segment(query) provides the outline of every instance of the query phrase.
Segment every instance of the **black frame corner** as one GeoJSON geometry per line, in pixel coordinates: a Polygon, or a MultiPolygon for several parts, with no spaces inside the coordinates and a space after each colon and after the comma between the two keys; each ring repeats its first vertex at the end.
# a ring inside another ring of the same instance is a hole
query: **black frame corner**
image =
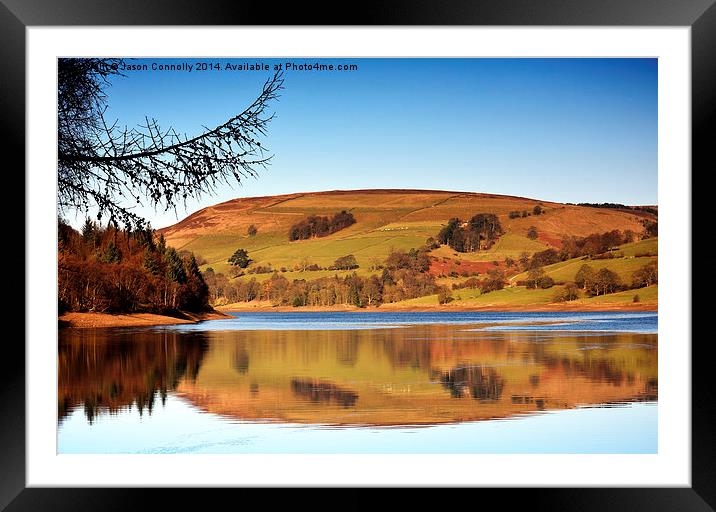
{"type": "MultiPolygon", "coordinates": [[[[357,6],[350,18],[341,16],[334,3],[293,3],[267,16],[265,4],[256,1],[238,2],[226,0],[156,0],[151,3],[119,0],[0,0],[0,53],[3,69],[0,73],[0,110],[2,117],[0,143],[7,154],[21,155],[17,165],[24,167],[25,141],[25,33],[27,26],[94,25],[428,25],[691,26],[692,72],[692,232],[698,232],[707,215],[696,214],[708,204],[707,187],[693,189],[693,178],[697,169],[700,176],[716,167],[712,146],[716,143],[716,0],[551,0],[538,2],[527,0],[453,0],[442,2],[423,0],[396,0],[389,4],[369,0],[357,6]]],[[[451,489],[451,499],[483,501],[485,497],[506,498],[512,507],[522,507],[587,511],[596,510],[703,511],[716,510],[716,429],[712,420],[716,408],[707,337],[692,344],[692,488],[596,489],[451,489]]],[[[125,510],[161,500],[162,507],[185,509],[206,506],[209,491],[213,500],[224,498],[232,490],[150,489],[91,489],[25,488],[25,366],[5,367],[0,388],[0,401],[4,413],[0,428],[0,510],[125,510]]],[[[307,489],[281,493],[244,489],[243,504],[251,497],[275,507],[301,503],[307,489]]],[[[351,508],[364,509],[375,505],[371,490],[341,489],[339,502],[351,508]]],[[[424,504],[424,490],[414,489],[400,500],[407,506],[424,504]]],[[[692,294],[692,319],[708,313],[709,299],[697,302],[692,294]]],[[[17,350],[10,361],[25,360],[24,346],[7,338],[6,350],[17,350]]]]}

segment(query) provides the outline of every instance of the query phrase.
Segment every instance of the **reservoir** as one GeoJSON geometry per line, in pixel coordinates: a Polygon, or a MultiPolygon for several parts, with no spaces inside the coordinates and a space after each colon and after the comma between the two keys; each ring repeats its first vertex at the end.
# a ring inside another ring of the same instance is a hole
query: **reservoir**
{"type": "Polygon", "coordinates": [[[64,329],[60,330],[58,381],[58,451],[66,453],[657,453],[658,354],[656,313],[496,312],[376,313],[363,312],[269,313],[233,313],[231,319],[172,326],[111,329],[64,329]]]}

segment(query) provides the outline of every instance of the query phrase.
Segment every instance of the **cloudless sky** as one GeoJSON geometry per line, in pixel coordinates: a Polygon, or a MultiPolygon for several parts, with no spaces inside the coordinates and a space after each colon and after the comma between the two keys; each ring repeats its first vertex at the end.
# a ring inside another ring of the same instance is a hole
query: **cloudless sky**
{"type": "MultiPolygon", "coordinates": [[[[203,207],[237,197],[339,189],[382,188],[442,189],[514,195],[561,202],[613,202],[629,204],[657,204],[657,59],[319,59],[319,63],[358,64],[358,71],[285,71],[285,90],[271,109],[277,113],[262,144],[274,155],[271,166],[256,179],[250,179],[178,209],[178,214],[145,208],[138,211],[158,227],[166,226],[203,207]]],[[[145,116],[156,118],[164,128],[171,126],[191,136],[225,121],[251,103],[272,71],[148,71],[125,71],[125,76],[114,79],[106,91],[109,105],[107,117],[130,127],[144,122],[145,116]]],[[[230,62],[295,63],[316,63],[317,59],[235,59],[230,62]]],[[[137,59],[131,63],[196,64],[196,59],[137,59]]],[[[202,61],[225,65],[226,60],[207,59],[202,61]]]]}

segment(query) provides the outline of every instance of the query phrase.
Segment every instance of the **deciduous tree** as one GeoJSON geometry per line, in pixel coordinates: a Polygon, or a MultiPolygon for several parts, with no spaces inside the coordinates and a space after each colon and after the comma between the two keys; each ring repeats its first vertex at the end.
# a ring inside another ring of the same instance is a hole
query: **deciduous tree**
{"type": "Polygon", "coordinates": [[[574,279],[575,284],[580,288],[586,289],[590,286],[594,279],[595,273],[592,267],[588,265],[584,264],[580,268],[577,272],[574,279]]]}
{"type": "Polygon", "coordinates": [[[351,270],[359,267],[355,256],[351,254],[352,255],[342,256],[335,260],[334,264],[334,268],[341,270],[351,270]]]}
{"type": "Polygon", "coordinates": [[[632,274],[632,288],[639,288],[658,283],[658,268],[656,263],[650,263],[643,266],[632,274]]]}
{"type": "Polygon", "coordinates": [[[239,247],[233,254],[228,261],[231,265],[240,267],[241,268],[246,268],[250,262],[249,256],[247,251],[239,247]]]}

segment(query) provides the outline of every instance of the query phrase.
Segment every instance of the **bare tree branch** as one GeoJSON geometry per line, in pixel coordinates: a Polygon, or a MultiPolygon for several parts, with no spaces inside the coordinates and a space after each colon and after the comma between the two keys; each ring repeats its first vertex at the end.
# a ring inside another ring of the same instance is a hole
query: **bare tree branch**
{"type": "Polygon", "coordinates": [[[117,61],[94,59],[61,59],[59,65],[58,175],[59,193],[58,202],[62,211],[69,209],[88,211],[92,207],[98,208],[98,217],[108,216],[110,223],[141,226],[145,221],[131,210],[137,205],[147,204],[167,210],[176,207],[179,202],[213,192],[218,184],[255,176],[270,163],[271,157],[258,139],[266,135],[268,126],[275,115],[267,113],[269,103],[278,98],[284,83],[280,71],[266,81],[259,96],[243,111],[215,128],[205,128],[201,134],[193,137],[181,136],[172,128],[162,129],[157,120],[146,118],[146,125],[131,129],[117,129],[117,122],[109,124],[105,119],[106,99],[103,90],[110,76],[117,75],[117,61]],[[127,205],[128,200],[134,201],[134,206],[127,205]]]}

